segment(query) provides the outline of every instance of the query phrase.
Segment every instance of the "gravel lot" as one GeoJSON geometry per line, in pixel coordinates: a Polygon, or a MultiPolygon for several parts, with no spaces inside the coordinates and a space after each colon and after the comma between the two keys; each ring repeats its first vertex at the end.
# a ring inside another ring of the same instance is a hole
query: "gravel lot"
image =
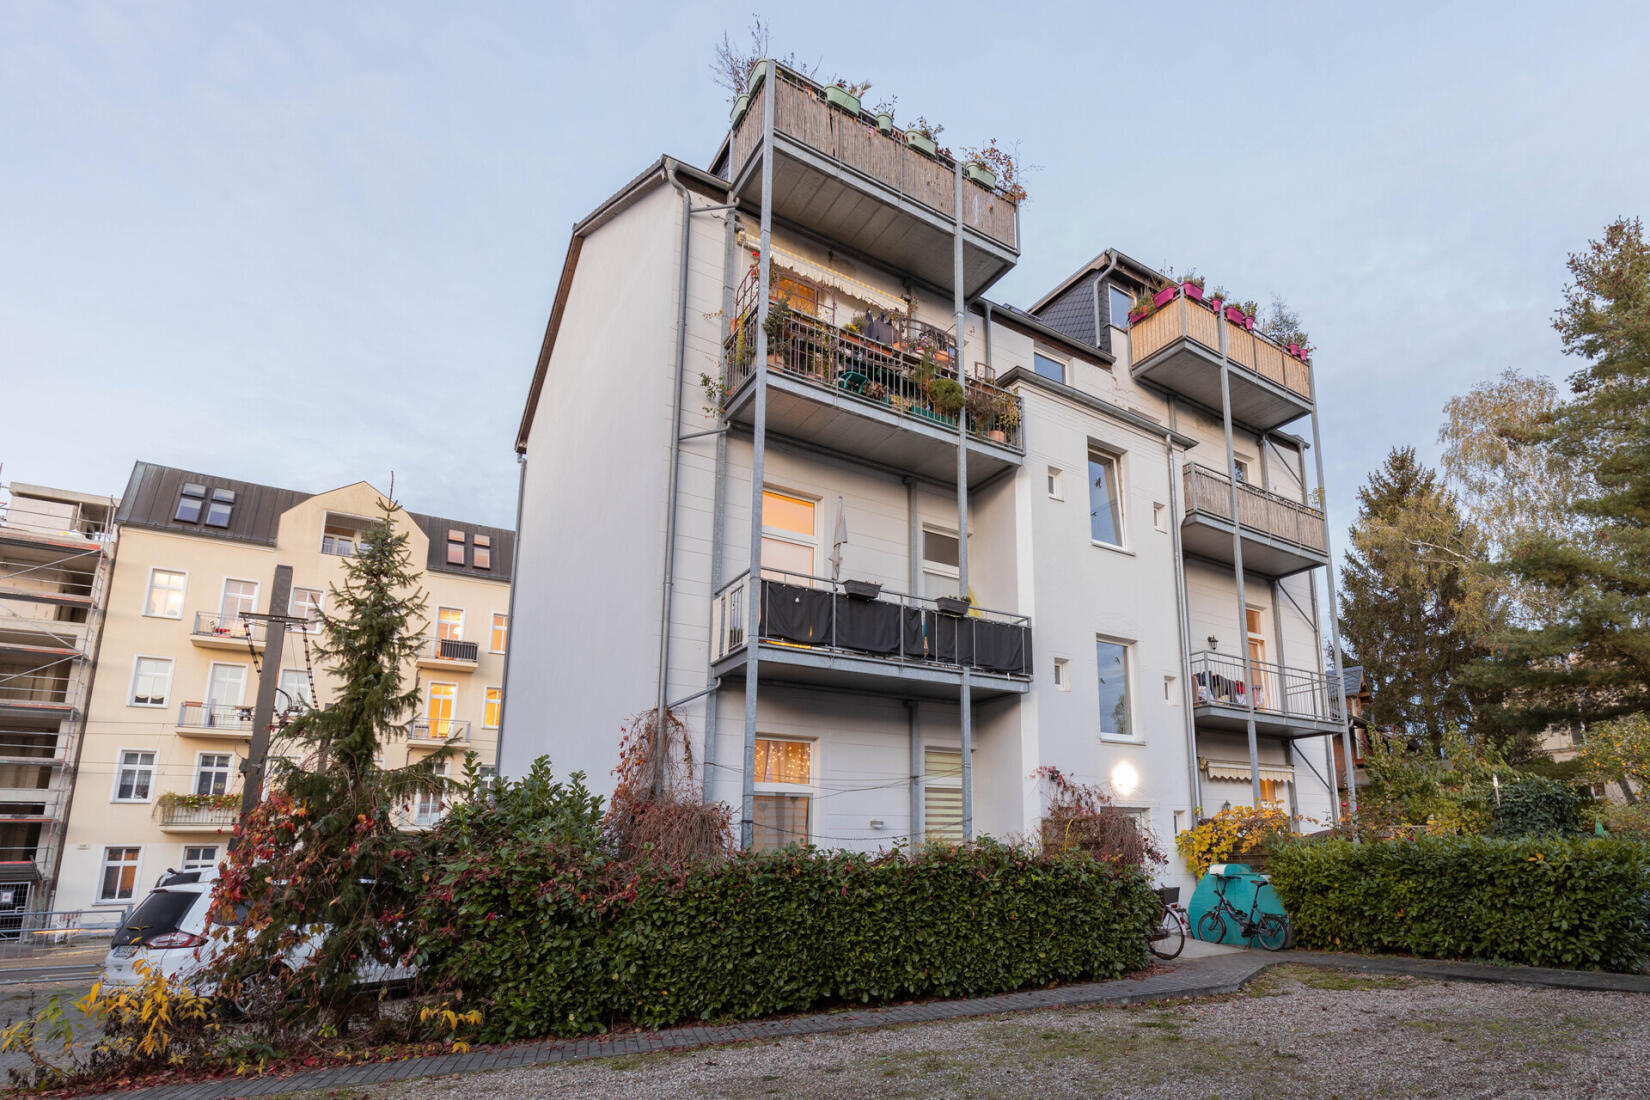
{"type": "Polygon", "coordinates": [[[372,1098],[622,1097],[627,1100],[667,1097],[865,1096],[922,1097],[1243,1097],[1482,1096],[1605,1097],[1650,1095],[1650,996],[1427,981],[1287,967],[1269,972],[1238,996],[1168,1004],[1042,1012],[897,1028],[400,1083],[380,1089],[299,1093],[306,1100],[372,1098]]]}

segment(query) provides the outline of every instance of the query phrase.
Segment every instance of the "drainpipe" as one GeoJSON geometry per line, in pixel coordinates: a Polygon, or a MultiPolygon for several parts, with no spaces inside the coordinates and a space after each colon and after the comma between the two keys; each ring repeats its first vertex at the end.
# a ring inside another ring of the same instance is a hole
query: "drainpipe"
{"type": "Polygon", "coordinates": [[[1195,819],[1202,805],[1201,782],[1199,774],[1193,698],[1189,662],[1190,648],[1181,528],[1179,489],[1180,472],[1176,467],[1174,446],[1171,433],[1166,432],[1164,437],[1169,488],[1169,521],[1171,533],[1176,601],[1177,634],[1180,654],[1180,674],[1185,733],[1187,742],[1189,787],[1191,799],[1190,809],[1195,819]]]}
{"type": "Polygon", "coordinates": [[[1100,306],[1101,298],[1101,288],[1105,280],[1116,267],[1117,261],[1115,253],[1113,253],[1105,268],[1098,273],[1093,283],[1094,344],[1097,348],[1101,346],[1100,336],[1102,331],[1101,310],[1100,306]]]}
{"type": "MultiPolygon", "coordinates": [[[[956,338],[955,363],[958,383],[966,390],[965,333],[966,320],[963,284],[963,177],[961,160],[954,164],[955,209],[953,271],[956,338]]],[[[963,838],[965,842],[974,840],[971,754],[972,750],[972,709],[969,668],[962,665],[959,695],[962,787],[962,816],[963,838]]],[[[958,412],[957,441],[957,488],[959,567],[959,595],[966,600],[969,592],[967,447],[967,407],[958,412]]]]}
{"type": "Polygon", "coordinates": [[[924,826],[922,790],[924,764],[920,737],[918,702],[914,699],[905,699],[905,706],[907,711],[910,764],[910,824],[907,837],[913,849],[923,844],[924,826]]]}

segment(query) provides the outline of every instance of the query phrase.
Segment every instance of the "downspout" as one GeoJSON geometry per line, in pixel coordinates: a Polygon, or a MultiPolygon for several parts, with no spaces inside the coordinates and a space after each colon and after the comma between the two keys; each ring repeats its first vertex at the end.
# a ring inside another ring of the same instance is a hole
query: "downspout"
{"type": "MultiPolygon", "coordinates": [[[[954,163],[955,214],[953,252],[953,294],[956,334],[955,364],[958,384],[963,386],[966,396],[966,319],[963,282],[963,171],[961,161],[954,163]]],[[[974,803],[972,785],[972,697],[969,668],[964,663],[961,668],[959,696],[962,785],[962,829],[964,842],[974,840],[974,803]]],[[[968,545],[967,412],[966,408],[958,410],[957,442],[957,476],[959,596],[966,600],[970,590],[968,545]]]]}
{"type": "Polygon", "coordinates": [[[1101,288],[1104,281],[1115,268],[1117,263],[1117,256],[1113,253],[1105,268],[1096,275],[1093,286],[1094,345],[1101,348],[1100,336],[1102,332],[1101,295],[1101,288]]]}
{"type": "MultiPolygon", "coordinates": [[[[519,575],[518,570],[522,537],[521,523],[523,509],[527,456],[524,451],[517,454],[518,466],[518,492],[514,536],[512,544],[512,557],[510,594],[507,603],[507,621],[512,627],[515,623],[515,604],[519,575]]],[[[507,730],[507,712],[510,698],[509,681],[515,648],[507,644],[506,660],[500,688],[501,697],[498,734],[495,744],[495,772],[502,776],[501,766],[503,759],[504,736],[507,730]]]]}
{"type": "MultiPolygon", "coordinates": [[[[714,602],[722,588],[727,468],[727,430],[722,430],[716,437],[713,496],[709,598],[711,606],[707,606],[707,622],[713,619],[714,602]]],[[[714,784],[719,774],[719,690],[707,694],[705,706],[705,733],[701,756],[705,776],[701,786],[705,801],[715,803],[714,784]]],[[[734,307],[734,259],[737,249],[738,215],[730,215],[724,222],[724,280],[721,315],[724,325],[732,315],[734,307]]],[[[707,664],[707,683],[721,684],[707,664]]],[[[719,356],[726,377],[726,351],[719,356]]]]}
{"type": "Polygon", "coordinates": [[[1169,517],[1171,533],[1176,600],[1177,633],[1180,655],[1179,665],[1186,741],[1187,745],[1189,788],[1191,799],[1190,809],[1194,818],[1200,814],[1202,800],[1195,729],[1194,702],[1190,680],[1190,645],[1181,530],[1179,480],[1181,475],[1176,466],[1172,430],[1164,435],[1169,486],[1169,517]]]}
{"type": "MultiPolygon", "coordinates": [[[[905,699],[907,709],[911,781],[910,790],[910,840],[913,846],[921,844],[924,828],[922,798],[922,786],[924,779],[924,765],[919,724],[918,702],[914,699],[905,699]]],[[[916,479],[908,475],[903,478],[906,489],[908,520],[908,592],[915,596],[919,592],[921,579],[919,558],[921,530],[917,502],[916,479]]]]}

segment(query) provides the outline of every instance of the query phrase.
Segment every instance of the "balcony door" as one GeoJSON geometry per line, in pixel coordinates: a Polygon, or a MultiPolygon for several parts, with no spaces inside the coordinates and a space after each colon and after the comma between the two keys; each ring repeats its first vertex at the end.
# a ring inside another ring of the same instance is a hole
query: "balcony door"
{"type": "Polygon", "coordinates": [[[456,700],[456,684],[432,682],[429,686],[426,709],[426,717],[429,728],[429,736],[435,738],[445,738],[451,736],[456,700]]]}
{"type": "Polygon", "coordinates": [[[242,613],[255,613],[259,587],[256,581],[232,579],[225,579],[220,605],[218,629],[238,637],[250,634],[251,622],[241,618],[242,613]]]}
{"type": "Polygon", "coordinates": [[[818,545],[816,502],[796,495],[764,489],[763,498],[761,552],[762,573],[764,578],[790,584],[808,586],[815,575],[815,557],[818,545]]]}
{"type": "Polygon", "coordinates": [[[1266,689],[1268,682],[1265,665],[1267,652],[1263,626],[1264,622],[1263,608],[1246,608],[1247,643],[1253,681],[1254,704],[1257,709],[1266,709],[1272,701],[1268,699],[1266,689]]]}
{"type": "Polygon", "coordinates": [[[238,709],[243,706],[247,681],[247,665],[213,663],[210,669],[205,701],[208,725],[238,725],[240,721],[238,709]]]}

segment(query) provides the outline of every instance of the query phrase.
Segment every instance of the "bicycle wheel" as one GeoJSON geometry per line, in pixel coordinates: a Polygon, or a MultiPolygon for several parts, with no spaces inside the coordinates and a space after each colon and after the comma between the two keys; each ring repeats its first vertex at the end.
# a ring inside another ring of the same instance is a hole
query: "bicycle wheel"
{"type": "Polygon", "coordinates": [[[1179,915],[1174,909],[1165,909],[1159,923],[1148,942],[1149,949],[1153,955],[1166,960],[1174,959],[1183,951],[1187,931],[1179,915]]]}
{"type": "Polygon", "coordinates": [[[1206,942],[1217,943],[1223,942],[1226,934],[1226,925],[1222,915],[1219,911],[1212,910],[1207,912],[1199,919],[1197,927],[1197,938],[1206,942]]]}
{"type": "Polygon", "coordinates": [[[1287,919],[1275,914],[1263,914],[1257,922],[1256,941],[1264,948],[1271,951],[1279,951],[1288,945],[1291,929],[1287,919]]]}

